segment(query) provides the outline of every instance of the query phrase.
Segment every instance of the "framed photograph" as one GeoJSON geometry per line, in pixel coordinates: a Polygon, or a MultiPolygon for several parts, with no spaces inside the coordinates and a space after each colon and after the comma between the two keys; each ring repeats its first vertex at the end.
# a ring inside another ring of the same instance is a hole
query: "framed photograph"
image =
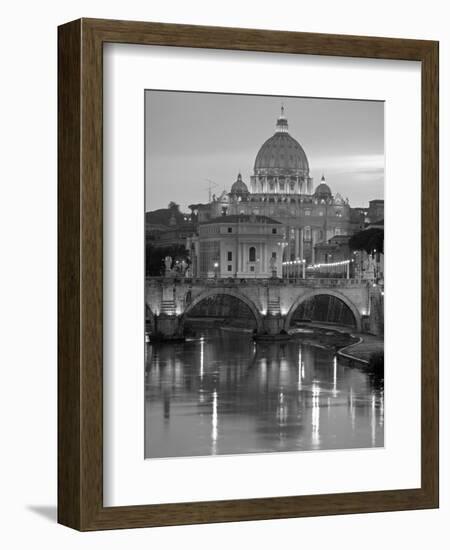
{"type": "Polygon", "coordinates": [[[431,508],[438,507],[438,42],[89,19],[81,19],[59,27],[58,92],[59,367],[58,398],[58,519],[63,524],[81,531],[431,508]]]}

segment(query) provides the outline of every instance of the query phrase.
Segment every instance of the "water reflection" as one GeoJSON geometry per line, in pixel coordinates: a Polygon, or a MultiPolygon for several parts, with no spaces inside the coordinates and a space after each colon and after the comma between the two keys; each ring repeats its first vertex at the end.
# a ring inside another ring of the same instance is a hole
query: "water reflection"
{"type": "Polygon", "coordinates": [[[384,415],[383,388],[362,370],[341,365],[331,351],[297,342],[255,345],[248,334],[210,330],[204,332],[202,336],[183,343],[148,346],[146,351],[145,396],[145,457],[194,456],[258,452],[377,447],[383,445],[384,415]]]}

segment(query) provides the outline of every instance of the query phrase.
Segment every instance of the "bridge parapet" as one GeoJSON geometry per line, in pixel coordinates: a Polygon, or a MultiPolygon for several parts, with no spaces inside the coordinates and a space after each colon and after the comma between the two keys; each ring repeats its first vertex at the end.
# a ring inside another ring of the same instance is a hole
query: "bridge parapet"
{"type": "Polygon", "coordinates": [[[157,286],[183,285],[198,286],[203,286],[206,288],[228,287],[233,288],[237,288],[245,286],[262,287],[284,287],[295,286],[309,288],[332,288],[339,287],[343,288],[362,287],[367,287],[371,284],[368,280],[339,278],[308,278],[306,279],[300,278],[279,279],[275,278],[259,279],[221,278],[176,278],[154,277],[146,277],[146,284],[157,286]]]}

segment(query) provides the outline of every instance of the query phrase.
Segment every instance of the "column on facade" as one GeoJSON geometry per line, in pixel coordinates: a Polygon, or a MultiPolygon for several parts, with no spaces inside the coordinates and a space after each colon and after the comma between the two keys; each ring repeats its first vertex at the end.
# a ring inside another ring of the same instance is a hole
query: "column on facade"
{"type": "Polygon", "coordinates": [[[261,245],[261,249],[260,268],[260,272],[263,273],[267,271],[266,268],[266,261],[267,249],[267,245],[264,241],[261,245]]]}
{"type": "Polygon", "coordinates": [[[242,264],[241,253],[242,243],[240,242],[239,241],[237,253],[238,271],[240,274],[242,271],[242,264]]]}
{"type": "Polygon", "coordinates": [[[298,259],[300,254],[300,230],[299,228],[295,228],[295,259],[298,259]]]}
{"type": "Polygon", "coordinates": [[[291,258],[291,226],[287,226],[287,258],[286,258],[289,262],[291,258]]]}
{"type": "Polygon", "coordinates": [[[300,236],[299,241],[300,239],[300,248],[299,255],[301,260],[305,259],[304,258],[304,241],[303,243],[304,237],[304,231],[302,227],[301,229],[299,229],[300,236]]]}
{"type": "Polygon", "coordinates": [[[263,259],[263,252],[264,248],[263,243],[258,244],[256,260],[257,260],[255,269],[258,273],[262,273],[263,259]]]}
{"type": "Polygon", "coordinates": [[[256,246],[255,271],[255,275],[256,275],[260,272],[261,268],[262,256],[262,246],[263,245],[259,244],[256,246]]]}
{"type": "Polygon", "coordinates": [[[293,256],[295,260],[296,258],[296,228],[291,227],[290,241],[291,245],[291,256],[293,256]]]}
{"type": "Polygon", "coordinates": [[[315,243],[315,231],[312,227],[311,229],[311,248],[312,260],[312,264],[315,264],[315,247],[314,249],[315,243]]]}
{"type": "Polygon", "coordinates": [[[295,229],[294,232],[294,243],[292,243],[292,226],[290,226],[289,229],[289,261],[293,255],[295,259],[295,229]]]}

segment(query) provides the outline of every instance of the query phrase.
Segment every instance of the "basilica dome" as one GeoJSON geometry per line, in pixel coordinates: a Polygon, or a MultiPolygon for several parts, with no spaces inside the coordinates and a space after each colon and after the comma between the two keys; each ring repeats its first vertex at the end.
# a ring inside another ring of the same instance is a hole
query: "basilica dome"
{"type": "Polygon", "coordinates": [[[328,199],[332,197],[332,193],[330,188],[326,183],[324,175],[323,177],[322,175],[321,182],[317,187],[314,194],[317,198],[322,199],[328,199]]]}
{"type": "Polygon", "coordinates": [[[260,174],[289,175],[290,173],[298,175],[301,174],[307,176],[309,175],[309,166],[307,157],[301,145],[288,132],[288,124],[282,107],[281,116],[277,119],[276,133],[264,143],[257,154],[254,167],[255,174],[260,174]]]}

